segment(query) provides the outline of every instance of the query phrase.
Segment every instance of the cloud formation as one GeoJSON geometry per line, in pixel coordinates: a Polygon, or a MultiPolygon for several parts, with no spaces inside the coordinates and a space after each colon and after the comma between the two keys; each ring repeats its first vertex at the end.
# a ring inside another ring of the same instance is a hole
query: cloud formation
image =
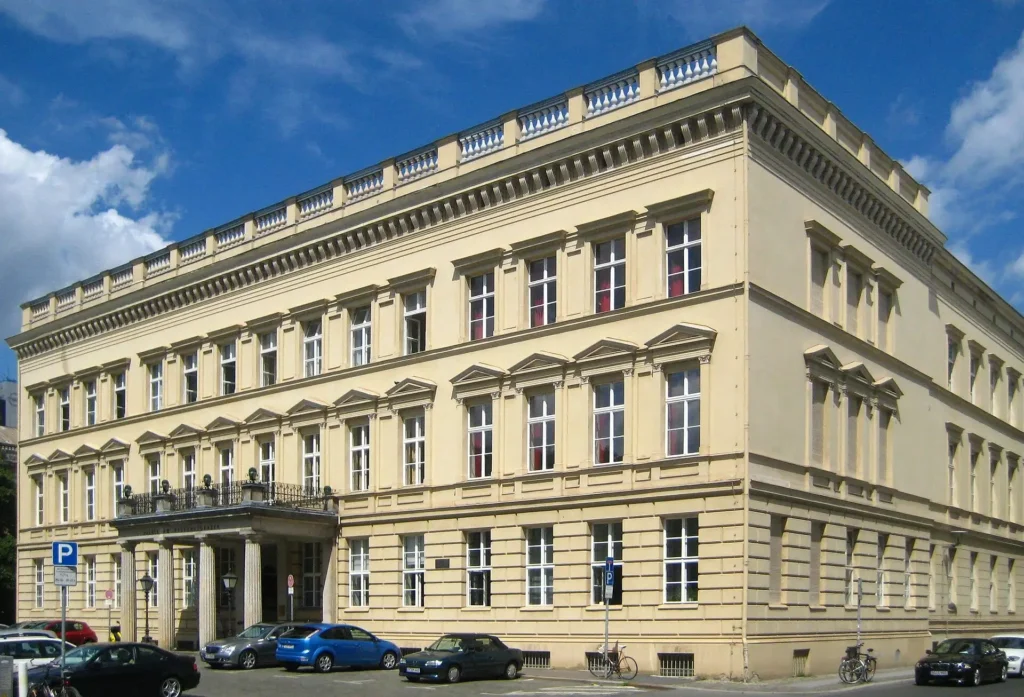
{"type": "Polygon", "coordinates": [[[419,37],[429,36],[444,39],[474,39],[472,33],[506,24],[531,21],[539,17],[544,8],[544,0],[504,0],[489,2],[477,0],[423,0],[414,10],[398,15],[399,26],[409,35],[419,37]]]}
{"type": "Polygon", "coordinates": [[[640,0],[642,11],[660,16],[669,16],[683,26],[690,39],[703,39],[722,31],[744,24],[757,32],[772,29],[798,30],[811,23],[828,5],[831,0],[719,0],[696,5],[690,0],[640,0]]]}

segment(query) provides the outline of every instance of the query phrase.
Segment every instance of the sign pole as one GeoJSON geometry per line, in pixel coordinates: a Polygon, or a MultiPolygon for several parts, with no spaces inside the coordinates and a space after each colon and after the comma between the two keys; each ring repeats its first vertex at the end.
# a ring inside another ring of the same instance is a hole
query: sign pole
{"type": "Polygon", "coordinates": [[[66,641],[66,621],[67,599],[67,587],[62,586],[61,589],[61,677],[63,686],[63,677],[65,669],[66,641]]]}
{"type": "Polygon", "coordinates": [[[295,582],[294,575],[289,574],[287,578],[287,586],[289,601],[289,622],[294,622],[294,586],[295,582]]]}
{"type": "Polygon", "coordinates": [[[862,592],[862,579],[858,578],[857,581],[857,638],[856,642],[859,646],[861,642],[861,633],[862,629],[861,618],[862,592]]]}
{"type": "MultiPolygon", "coordinates": [[[[610,612],[610,598],[614,591],[614,558],[610,556],[606,558],[604,585],[603,592],[605,611],[604,634],[604,654],[606,659],[610,664],[609,634],[610,612]]],[[[610,671],[607,677],[610,677],[610,671]]]]}

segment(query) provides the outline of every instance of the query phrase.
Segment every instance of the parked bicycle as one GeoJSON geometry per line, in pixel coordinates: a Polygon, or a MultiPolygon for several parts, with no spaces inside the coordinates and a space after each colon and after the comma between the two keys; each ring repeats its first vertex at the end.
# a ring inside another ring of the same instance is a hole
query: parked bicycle
{"type": "Polygon", "coordinates": [[[608,651],[606,646],[599,646],[601,654],[590,661],[589,667],[591,674],[598,678],[609,679],[615,676],[624,680],[632,680],[638,673],[638,665],[634,659],[625,655],[626,645],[619,646],[617,642],[612,651],[608,651]]]}
{"type": "Polygon", "coordinates": [[[873,649],[869,648],[865,654],[860,651],[864,644],[860,643],[854,646],[847,647],[845,656],[841,660],[839,668],[839,676],[843,683],[854,684],[862,682],[870,682],[874,675],[877,667],[877,661],[873,654],[873,649]]]}
{"type": "Polygon", "coordinates": [[[29,697],[81,697],[77,689],[70,685],[65,672],[61,679],[57,685],[51,685],[45,682],[30,686],[28,691],[29,697]]]}

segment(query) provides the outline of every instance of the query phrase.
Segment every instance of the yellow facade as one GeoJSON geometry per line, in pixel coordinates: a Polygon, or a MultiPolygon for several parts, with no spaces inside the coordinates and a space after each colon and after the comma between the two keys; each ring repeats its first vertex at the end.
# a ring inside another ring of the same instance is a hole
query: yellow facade
{"type": "Polygon", "coordinates": [[[52,616],[60,607],[47,557],[52,540],[77,539],[83,559],[70,614],[105,629],[104,590],[117,590],[112,613],[130,636],[144,634],[143,598],[127,591],[146,572],[158,579],[148,622],[159,643],[196,646],[245,622],[287,616],[286,576],[295,576],[295,617],[354,622],[411,648],[452,629],[494,631],[525,650],[547,652],[553,666],[578,666],[602,641],[604,609],[592,580],[610,548],[621,568],[610,631],[649,672],[684,663],[700,676],[826,672],[856,633],[856,586],[863,583],[863,632],[884,665],[910,663],[936,635],[1010,628],[1016,611],[1023,498],[1020,476],[1024,320],[943,249],[944,236],[927,220],[927,192],[748,32],[739,30],[523,110],[233,222],[25,306],[22,333],[8,340],[21,359],[19,619],[52,616]],[[227,570],[240,577],[233,600],[219,586],[227,570]]]}

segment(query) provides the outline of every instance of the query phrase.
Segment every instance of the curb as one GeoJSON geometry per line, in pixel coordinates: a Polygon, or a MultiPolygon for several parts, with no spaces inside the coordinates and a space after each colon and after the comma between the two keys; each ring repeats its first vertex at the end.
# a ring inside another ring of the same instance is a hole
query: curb
{"type": "Polygon", "coordinates": [[[815,684],[815,679],[810,679],[805,682],[777,681],[763,681],[755,683],[747,683],[743,682],[686,680],[668,684],[660,683],[604,680],[596,678],[543,675],[542,673],[531,672],[522,674],[527,677],[545,680],[586,684],[629,687],[640,689],[659,691],[684,690],[688,689],[709,692],[731,692],[744,690],[749,693],[762,692],[769,694],[776,693],[797,694],[795,693],[818,694],[856,690],[871,686],[911,680],[913,675],[899,674],[878,677],[870,682],[853,685],[846,685],[840,682],[821,684],[815,684]]]}

